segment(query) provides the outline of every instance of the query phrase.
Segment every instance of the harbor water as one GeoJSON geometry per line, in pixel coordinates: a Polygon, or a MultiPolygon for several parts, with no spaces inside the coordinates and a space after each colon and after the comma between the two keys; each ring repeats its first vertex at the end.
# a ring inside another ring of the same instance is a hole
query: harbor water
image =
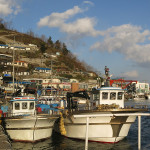
{"type": "MultiPolygon", "coordinates": [[[[58,134],[59,133],[53,132],[52,137],[46,140],[40,142],[34,143],[26,143],[16,142],[12,142],[12,146],[13,150],[84,150],[85,148],[85,141],[83,140],[76,140],[67,138],[58,134]]],[[[121,141],[117,143],[113,144],[106,144],[94,142],[89,142],[88,145],[88,149],[91,150],[137,150],[138,148],[138,121],[137,118],[134,124],[133,123],[130,129],[127,137],[121,141]]],[[[146,116],[142,116],[141,125],[141,150],[150,150],[150,117],[146,116]]],[[[125,102],[125,105],[131,106],[139,104],[140,105],[147,105],[150,111],[150,100],[131,100],[125,102]]]]}

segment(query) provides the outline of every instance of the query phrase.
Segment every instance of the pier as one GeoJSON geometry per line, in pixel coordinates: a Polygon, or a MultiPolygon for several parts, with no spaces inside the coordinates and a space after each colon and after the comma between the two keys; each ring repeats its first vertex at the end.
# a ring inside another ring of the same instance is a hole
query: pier
{"type": "Polygon", "coordinates": [[[1,124],[0,126],[0,150],[11,150],[12,148],[11,142],[8,137],[5,133],[4,129],[3,128],[1,124]]]}

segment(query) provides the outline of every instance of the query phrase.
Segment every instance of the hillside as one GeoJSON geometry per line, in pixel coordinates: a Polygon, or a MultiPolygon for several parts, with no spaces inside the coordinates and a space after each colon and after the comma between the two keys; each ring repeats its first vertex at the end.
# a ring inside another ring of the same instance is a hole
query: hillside
{"type": "MultiPolygon", "coordinates": [[[[25,61],[29,63],[30,64],[28,68],[18,68],[26,70],[25,69],[31,73],[35,67],[44,67],[51,68],[52,65],[53,67],[53,72],[57,75],[64,77],[70,78],[73,77],[81,80],[85,80],[89,78],[88,73],[91,72],[95,74],[95,78],[97,75],[93,72],[93,68],[82,62],[78,60],[78,58],[73,55],[69,49],[68,51],[66,44],[58,40],[55,42],[53,42],[51,37],[47,38],[46,40],[45,37],[38,38],[40,37],[35,37],[33,32],[26,33],[28,34],[17,32],[19,31],[10,30],[6,28],[0,24],[0,44],[8,45],[9,47],[30,48],[30,50],[16,50],[15,53],[15,60],[20,61],[25,61]],[[67,72],[68,73],[63,73],[63,72],[67,72]]],[[[13,50],[9,48],[10,49],[0,49],[0,53],[2,54],[6,54],[13,55],[13,50]]],[[[8,69],[1,65],[0,67],[1,71],[1,72],[8,69]]],[[[36,75],[33,76],[36,77],[36,75]]],[[[10,67],[9,68],[11,71],[10,67]]]]}

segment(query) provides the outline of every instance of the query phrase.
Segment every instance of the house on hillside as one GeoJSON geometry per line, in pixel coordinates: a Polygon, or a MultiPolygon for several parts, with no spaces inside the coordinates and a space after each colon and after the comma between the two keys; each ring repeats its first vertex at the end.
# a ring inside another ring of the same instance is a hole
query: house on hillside
{"type": "Polygon", "coordinates": [[[93,72],[88,72],[88,76],[91,77],[96,77],[96,74],[93,72]]]}
{"type": "MultiPolygon", "coordinates": [[[[19,71],[18,69],[18,71],[14,73],[16,77],[17,76],[26,76],[31,74],[27,71],[19,71]]],[[[2,72],[3,76],[5,74],[10,74],[12,77],[13,73],[13,71],[7,70],[2,72]]]]}
{"type": "Polygon", "coordinates": [[[0,55],[0,64],[6,66],[7,65],[11,65],[12,63],[12,59],[13,59],[11,55],[1,54],[0,55]]]}
{"type": "Polygon", "coordinates": [[[51,86],[49,87],[53,86],[54,88],[58,88],[59,86],[60,83],[61,85],[61,80],[57,78],[53,78],[51,79],[43,79],[42,85],[43,87],[47,87],[51,86]]]}
{"type": "Polygon", "coordinates": [[[33,44],[27,44],[31,47],[33,47],[37,48],[37,45],[33,44]]]}
{"type": "Polygon", "coordinates": [[[51,69],[49,68],[36,67],[34,71],[34,72],[39,73],[44,73],[51,74],[51,69]]]}
{"type": "Polygon", "coordinates": [[[79,83],[79,80],[75,79],[70,79],[70,83],[79,83]]]}
{"type": "Polygon", "coordinates": [[[41,79],[35,78],[31,78],[29,79],[23,79],[23,81],[34,82],[38,84],[41,84],[43,88],[50,87],[52,86],[53,87],[57,89],[61,89],[63,91],[70,91],[71,89],[71,82],[70,84],[69,80],[62,80],[58,78],[53,78],[52,80],[50,79],[43,79],[39,78],[41,79]]]}
{"type": "Polygon", "coordinates": [[[38,45],[33,44],[29,44],[29,47],[34,50],[38,50],[40,49],[36,46],[38,45]]]}
{"type": "Polygon", "coordinates": [[[23,81],[28,82],[33,82],[37,84],[42,84],[43,80],[44,79],[38,78],[27,78],[29,79],[25,78],[27,79],[23,79],[23,81]]]}
{"type": "Polygon", "coordinates": [[[66,67],[60,66],[62,67],[57,67],[56,71],[58,75],[59,74],[71,74],[71,70],[70,72],[67,67],[66,67]]]}
{"type": "Polygon", "coordinates": [[[30,72],[26,71],[19,71],[15,74],[18,76],[25,76],[30,75],[30,72]]]}
{"type": "Polygon", "coordinates": [[[14,66],[20,67],[24,67],[27,68],[28,67],[28,63],[24,61],[15,61],[14,66]]]}
{"type": "Polygon", "coordinates": [[[0,48],[8,48],[9,46],[8,45],[0,44],[0,48]]]}
{"type": "Polygon", "coordinates": [[[5,60],[10,59],[12,60],[12,56],[10,55],[4,54],[0,54],[0,59],[7,59],[5,60]]]}
{"type": "Polygon", "coordinates": [[[10,49],[15,50],[20,50],[25,51],[26,50],[30,50],[30,47],[26,47],[16,46],[11,46],[10,49]]]}

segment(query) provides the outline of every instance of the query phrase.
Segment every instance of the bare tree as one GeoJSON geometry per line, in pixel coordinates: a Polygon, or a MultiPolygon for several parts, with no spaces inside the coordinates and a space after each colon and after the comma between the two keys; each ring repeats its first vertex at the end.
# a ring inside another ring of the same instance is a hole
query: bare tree
{"type": "Polygon", "coordinates": [[[34,37],[34,33],[30,28],[28,32],[27,30],[27,34],[33,37],[34,37]]]}
{"type": "Polygon", "coordinates": [[[42,34],[40,38],[41,38],[42,41],[47,42],[47,40],[46,36],[42,34]]]}

